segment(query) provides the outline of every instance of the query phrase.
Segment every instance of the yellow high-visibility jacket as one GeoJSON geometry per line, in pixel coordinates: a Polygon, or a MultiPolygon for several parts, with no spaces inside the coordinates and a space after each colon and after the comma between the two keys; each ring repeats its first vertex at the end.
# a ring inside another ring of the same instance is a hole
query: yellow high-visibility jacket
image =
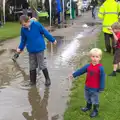
{"type": "Polygon", "coordinates": [[[109,26],[110,28],[113,23],[118,22],[119,15],[118,15],[120,11],[120,4],[119,4],[114,0],[106,0],[101,6],[98,13],[98,17],[101,19],[103,19],[103,25],[102,23],[103,27],[103,32],[106,33],[112,34],[108,29],[109,26]]]}

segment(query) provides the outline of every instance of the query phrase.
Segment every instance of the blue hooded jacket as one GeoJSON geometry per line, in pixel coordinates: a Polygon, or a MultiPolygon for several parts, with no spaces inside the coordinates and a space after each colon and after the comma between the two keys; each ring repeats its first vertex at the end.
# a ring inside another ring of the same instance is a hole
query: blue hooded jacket
{"type": "Polygon", "coordinates": [[[28,52],[31,53],[37,53],[45,50],[46,48],[44,39],[44,35],[50,42],[54,42],[55,41],[55,37],[54,39],[51,34],[38,22],[36,21],[31,21],[30,28],[28,28],[22,27],[21,30],[21,40],[20,44],[18,48],[22,51],[26,45],[26,47],[28,52]]]}

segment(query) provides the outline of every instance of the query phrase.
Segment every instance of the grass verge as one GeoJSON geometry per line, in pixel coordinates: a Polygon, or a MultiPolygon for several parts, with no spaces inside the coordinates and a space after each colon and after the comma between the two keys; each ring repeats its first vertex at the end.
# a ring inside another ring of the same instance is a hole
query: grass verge
{"type": "MultiPolygon", "coordinates": [[[[20,31],[21,27],[19,23],[20,22],[7,22],[4,26],[0,28],[0,41],[4,41],[5,40],[14,38],[19,36],[20,35],[20,31]]],[[[46,26],[47,26],[47,25],[46,21],[44,24],[42,20],[42,24],[46,26]]]]}
{"type": "Polygon", "coordinates": [[[0,41],[2,41],[8,39],[14,38],[18,36],[19,36],[20,32],[20,24],[16,22],[7,22],[4,26],[0,28],[0,41]]]}
{"type": "MultiPolygon", "coordinates": [[[[98,117],[94,118],[90,118],[89,116],[90,112],[83,113],[80,109],[81,106],[82,108],[85,104],[84,93],[84,87],[85,75],[81,76],[81,77],[74,81],[73,82],[73,86],[71,90],[70,99],[68,102],[68,107],[65,112],[64,115],[64,120],[93,120],[91,119],[98,120],[120,120],[120,114],[119,116],[120,110],[120,78],[120,74],[116,74],[118,75],[115,77],[109,77],[108,75],[111,71],[112,73],[112,65],[113,55],[111,54],[103,53],[102,63],[105,69],[106,74],[106,87],[104,92],[100,94],[100,104],[99,113],[98,117]]],[[[103,35],[101,32],[99,38],[98,42],[98,46],[102,49],[104,49],[104,40],[103,35]]]]}
{"type": "MultiPolygon", "coordinates": [[[[5,40],[14,38],[19,36],[20,34],[20,32],[21,26],[19,22],[7,22],[4,26],[0,28],[0,41],[4,41],[5,40]]],[[[47,23],[49,22],[43,19],[40,20],[40,21],[44,26],[48,26],[49,24],[47,23]]]]}

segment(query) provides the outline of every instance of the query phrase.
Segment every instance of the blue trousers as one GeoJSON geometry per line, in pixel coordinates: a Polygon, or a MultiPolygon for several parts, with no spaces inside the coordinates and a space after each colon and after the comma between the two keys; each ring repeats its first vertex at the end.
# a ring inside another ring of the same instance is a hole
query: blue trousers
{"type": "Polygon", "coordinates": [[[96,17],[96,13],[97,9],[98,8],[94,7],[92,9],[92,16],[95,20],[96,17]]]}
{"type": "Polygon", "coordinates": [[[89,91],[85,89],[85,98],[88,103],[93,104],[99,104],[99,92],[89,91]]]}

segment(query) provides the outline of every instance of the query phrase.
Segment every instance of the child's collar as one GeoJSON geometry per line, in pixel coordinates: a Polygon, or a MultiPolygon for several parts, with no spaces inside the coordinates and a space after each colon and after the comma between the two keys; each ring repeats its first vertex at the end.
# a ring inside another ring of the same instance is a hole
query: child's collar
{"type": "Polygon", "coordinates": [[[91,62],[92,65],[95,66],[101,64],[99,63],[95,64],[91,62]]]}
{"type": "Polygon", "coordinates": [[[26,29],[30,30],[31,29],[31,25],[33,22],[34,21],[30,21],[30,24],[28,28],[26,29]]]}

